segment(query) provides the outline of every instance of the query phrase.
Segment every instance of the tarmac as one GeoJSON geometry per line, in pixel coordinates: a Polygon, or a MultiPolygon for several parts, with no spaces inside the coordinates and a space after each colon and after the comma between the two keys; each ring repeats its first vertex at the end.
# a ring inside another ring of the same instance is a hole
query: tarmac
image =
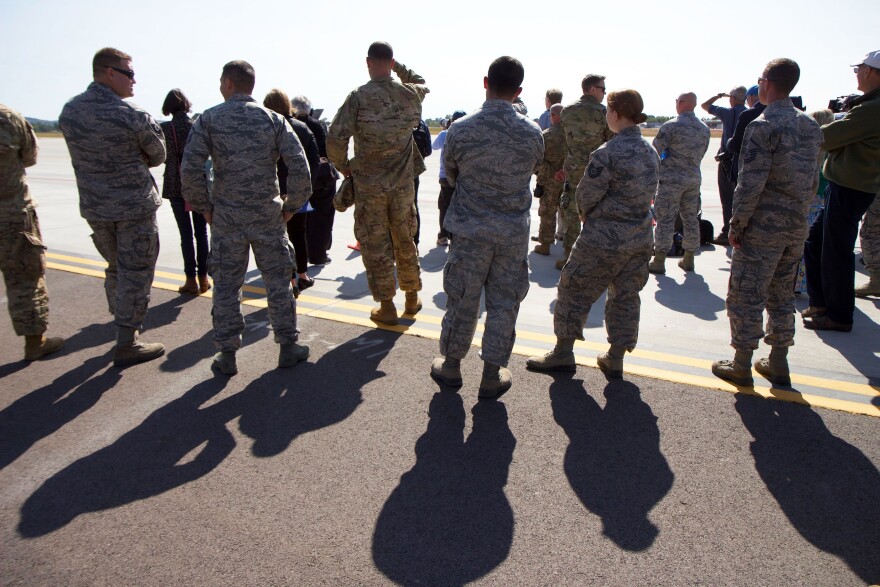
{"type": "MultiPolygon", "coordinates": [[[[531,289],[519,317],[513,389],[496,401],[476,400],[481,365],[475,348],[463,363],[465,385],[457,394],[428,377],[445,301],[440,283],[445,250],[433,246],[436,230],[436,157],[431,156],[420,189],[424,310],[396,327],[378,329],[366,316],[371,305],[360,257],[345,246],[353,240],[350,213],[338,215],[331,265],[309,268],[318,283],[298,299],[302,340],[312,348],[308,362],[280,371],[257,271],[251,273],[244,308],[247,326],[238,375],[228,379],[211,372],[210,298],[177,295],[183,279],[171,207],[159,209],[163,249],[143,338],[166,343],[164,358],[122,370],[112,367],[113,324],[104,301],[101,264],[88,238],[88,225],[78,216],[75,185],[63,141],[42,140],[40,164],[28,174],[49,249],[50,333],[68,338],[64,350],[50,359],[28,364],[4,312],[0,322],[0,585],[339,585],[460,585],[471,582],[488,585],[862,585],[880,582],[880,373],[878,369],[877,300],[858,300],[853,333],[816,333],[799,328],[792,354],[793,388],[737,389],[713,378],[707,364],[732,355],[724,306],[728,252],[712,246],[700,250],[696,274],[685,275],[669,262],[667,277],[652,277],[643,293],[640,349],[627,358],[624,381],[606,381],[593,357],[605,347],[601,302],[591,314],[576,373],[552,376],[525,371],[524,355],[552,347],[553,258],[531,255],[531,289]]],[[[704,165],[704,214],[718,226],[714,173],[714,163],[704,165]]]]}

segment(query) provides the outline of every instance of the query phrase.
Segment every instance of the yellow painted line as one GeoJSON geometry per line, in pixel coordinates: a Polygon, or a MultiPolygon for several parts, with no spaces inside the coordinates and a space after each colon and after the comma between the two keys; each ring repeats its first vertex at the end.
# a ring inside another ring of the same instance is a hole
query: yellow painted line
{"type": "MultiPolygon", "coordinates": [[[[718,378],[684,373],[627,362],[626,373],[683,384],[735,393],[740,393],[869,416],[880,417],[880,407],[832,398],[763,386],[740,388],[718,378]]],[[[378,325],[366,317],[372,306],[360,303],[301,295],[300,300],[324,306],[312,309],[299,306],[297,314],[372,328],[376,328],[438,340],[441,333],[435,329],[421,328],[418,323],[440,325],[443,319],[427,314],[412,318],[415,324],[378,325]],[[363,317],[341,314],[326,308],[345,309],[364,313],[363,317]]],[[[822,378],[792,374],[792,383],[873,397],[880,396],[880,388],[868,385],[836,381],[822,378]]],[[[649,360],[693,367],[711,369],[711,361],[636,349],[631,355],[649,360]]],[[[100,278],[104,278],[104,272],[76,266],[47,262],[49,268],[100,278]]],[[[107,263],[48,252],[46,257],[105,268],[107,263]]],[[[528,332],[517,332],[518,339],[555,344],[555,336],[528,332]]],[[[530,347],[522,344],[514,344],[513,353],[524,356],[533,356],[545,353],[546,349],[530,347]]],[[[604,352],[607,345],[586,341],[577,341],[576,347],[604,352]]],[[[265,308],[268,304],[265,298],[243,298],[242,303],[255,307],[265,308]]],[[[576,362],[580,365],[596,368],[596,359],[575,355],[576,362]]],[[[153,287],[176,292],[178,284],[154,281],[153,287]]],[[[244,291],[265,296],[265,289],[244,285],[244,291]]],[[[179,283],[183,282],[178,274],[157,272],[157,275],[167,276],[179,283]]],[[[474,346],[481,346],[480,340],[474,340],[474,346]]],[[[202,296],[211,297],[211,290],[202,296]]],[[[477,330],[483,331],[480,323],[477,330]]]]}

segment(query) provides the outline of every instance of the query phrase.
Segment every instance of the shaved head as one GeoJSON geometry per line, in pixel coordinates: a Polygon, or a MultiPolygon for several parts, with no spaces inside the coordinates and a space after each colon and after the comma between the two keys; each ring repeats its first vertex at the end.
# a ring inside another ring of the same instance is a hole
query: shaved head
{"type": "Polygon", "coordinates": [[[681,94],[678,98],[678,103],[681,104],[685,111],[692,111],[696,108],[697,102],[697,97],[695,93],[691,92],[681,94]]]}

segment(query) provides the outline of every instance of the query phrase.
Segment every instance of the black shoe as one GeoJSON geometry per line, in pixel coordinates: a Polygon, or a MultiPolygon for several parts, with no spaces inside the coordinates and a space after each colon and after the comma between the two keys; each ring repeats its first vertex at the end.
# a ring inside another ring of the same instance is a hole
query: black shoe
{"type": "Polygon", "coordinates": [[[299,277],[297,281],[297,286],[299,291],[301,292],[313,286],[315,282],[313,278],[308,277],[304,278],[299,277]]]}
{"type": "Polygon", "coordinates": [[[531,241],[537,242],[541,242],[540,241],[538,236],[532,236],[531,239],[531,241]]]}
{"type": "Polygon", "coordinates": [[[332,260],[328,257],[324,257],[326,258],[311,261],[309,262],[313,265],[320,266],[328,264],[330,264],[332,260]]]}

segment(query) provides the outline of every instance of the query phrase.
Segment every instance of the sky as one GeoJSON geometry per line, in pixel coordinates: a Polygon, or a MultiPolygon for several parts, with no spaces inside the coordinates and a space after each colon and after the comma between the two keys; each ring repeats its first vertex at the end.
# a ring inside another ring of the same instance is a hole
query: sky
{"type": "Polygon", "coordinates": [[[291,96],[304,94],[331,119],[349,91],[369,80],[364,60],[369,43],[380,39],[392,44],[396,59],[422,75],[431,91],[424,101],[423,118],[439,118],[459,108],[471,113],[485,98],[482,80],[492,59],[509,54],[523,62],[525,69],[522,97],[534,119],[544,110],[544,91],[555,86],[563,90],[565,104],[581,96],[580,81],[588,72],[605,75],[608,89],[634,88],[642,94],[648,115],[674,115],[674,100],[681,92],[694,91],[700,101],[738,85],[753,86],[769,59],[789,56],[801,65],[801,79],[793,94],[803,96],[808,110],[824,108],[832,97],[858,92],[851,65],[880,46],[880,1],[850,0],[837,8],[825,0],[738,3],[630,0],[618,3],[604,2],[506,4],[452,0],[427,3],[394,0],[299,2],[168,0],[129,2],[98,0],[0,0],[0,35],[5,49],[0,53],[0,101],[29,117],[56,120],[66,100],[85,90],[91,79],[91,60],[96,50],[109,45],[132,55],[137,84],[133,101],[159,119],[163,100],[170,88],[181,88],[199,112],[222,101],[218,82],[223,63],[242,58],[254,65],[257,81],[253,96],[260,101],[271,88],[279,87],[291,96]]]}

